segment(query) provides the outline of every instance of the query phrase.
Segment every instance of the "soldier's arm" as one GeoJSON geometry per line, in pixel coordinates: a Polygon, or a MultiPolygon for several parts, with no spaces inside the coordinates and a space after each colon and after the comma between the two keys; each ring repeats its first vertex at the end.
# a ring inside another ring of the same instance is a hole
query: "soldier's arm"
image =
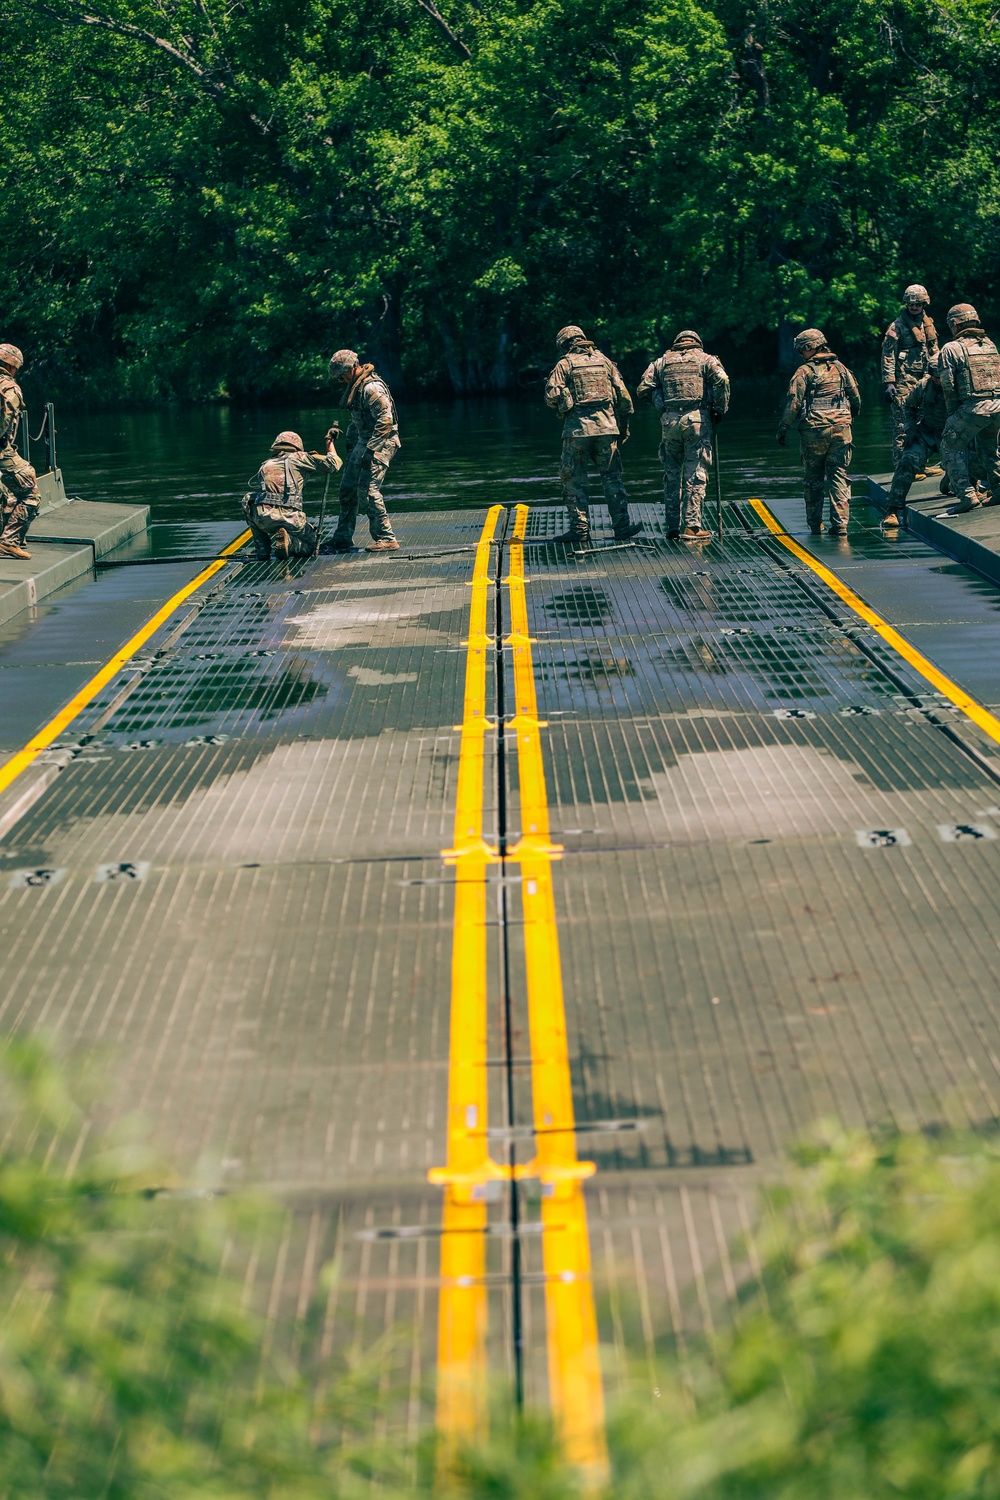
{"type": "Polygon", "coordinates": [[[844,366],[845,385],[852,417],[857,419],[861,410],[861,401],[859,389],[853,373],[844,366]]]}
{"type": "Polygon", "coordinates": [[[926,351],[928,358],[934,358],[939,352],[939,344],[935,326],[931,323],[931,330],[926,339],[926,351]]]}
{"type": "Polygon", "coordinates": [[[545,401],[547,405],[561,416],[565,416],[573,407],[573,399],[566,384],[567,367],[564,360],[560,360],[551,372],[548,378],[545,389],[545,401]]]}
{"type": "Polygon", "coordinates": [[[656,410],[662,411],[662,398],[656,378],[656,361],[649,364],[638,384],[636,394],[637,401],[650,400],[656,410]]]}
{"type": "Polygon", "coordinates": [[[784,438],[788,428],[793,424],[801,411],[805,393],[806,376],[804,368],[800,366],[793,375],[788,388],[785,408],[779,423],[777,434],[779,441],[784,438]]]}
{"type": "Polygon", "coordinates": [[[395,424],[392,400],[387,390],[379,386],[375,386],[366,392],[364,398],[367,403],[369,412],[373,419],[373,430],[367,446],[370,451],[374,451],[390,437],[395,424]]]}
{"type": "Polygon", "coordinates": [[[884,337],[882,349],[881,366],[881,377],[883,385],[894,385],[896,381],[896,359],[898,344],[898,335],[894,323],[889,326],[884,337]]]}
{"type": "Polygon", "coordinates": [[[957,409],[960,403],[957,395],[955,383],[954,356],[949,345],[939,355],[939,372],[946,409],[949,416],[957,409]]]}
{"type": "Polygon", "coordinates": [[[608,360],[609,374],[614,392],[614,396],[616,415],[625,419],[633,413],[634,407],[632,399],[618,368],[612,361],[608,360]]]}
{"type": "Polygon", "coordinates": [[[307,478],[311,475],[322,472],[337,472],[343,464],[340,458],[335,452],[328,454],[324,454],[304,451],[289,457],[289,463],[303,478],[307,478]]]}
{"type": "Polygon", "coordinates": [[[723,415],[728,411],[730,399],[730,382],[727,374],[719,359],[714,356],[708,356],[708,368],[706,372],[710,395],[710,405],[713,412],[723,415]]]}

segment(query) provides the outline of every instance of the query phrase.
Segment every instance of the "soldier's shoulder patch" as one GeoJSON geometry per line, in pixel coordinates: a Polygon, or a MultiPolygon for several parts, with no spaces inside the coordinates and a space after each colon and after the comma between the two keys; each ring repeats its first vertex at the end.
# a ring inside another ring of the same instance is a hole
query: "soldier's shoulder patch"
{"type": "Polygon", "coordinates": [[[886,332],[885,339],[898,339],[899,333],[896,323],[894,321],[889,327],[886,332]]]}

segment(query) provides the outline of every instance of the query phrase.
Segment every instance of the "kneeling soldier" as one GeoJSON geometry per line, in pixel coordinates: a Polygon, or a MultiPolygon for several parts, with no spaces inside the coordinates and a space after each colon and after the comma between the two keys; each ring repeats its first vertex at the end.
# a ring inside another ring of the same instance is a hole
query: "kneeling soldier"
{"type": "Polygon", "coordinates": [[[646,368],[637,389],[637,399],[650,399],[661,418],[661,440],[659,455],[663,466],[666,534],[669,539],[697,542],[709,540],[712,535],[701,526],[701,514],[712,458],[712,426],[722,421],[728,409],[730,392],[729,379],[719,359],[704,352],[701,337],[692,330],[682,330],[673,341],[672,347],[646,368]]]}
{"type": "Polygon", "coordinates": [[[253,536],[256,558],[267,561],[270,557],[272,542],[276,558],[313,555],[317,540],[317,530],[307,521],[303,506],[304,479],[309,474],[326,471],[337,472],[342,468],[342,462],[334,447],[335,429],[331,429],[326,438],[326,455],[304,452],[301,436],[291,430],[279,433],[271,447],[272,456],[263,463],[243,500],[243,509],[253,536]]]}
{"type": "Polygon", "coordinates": [[[852,457],[852,420],[859,414],[861,404],[857,383],[852,373],[830,350],[823,333],[817,329],[805,329],[795,337],[793,347],[801,362],[791,379],[776,441],[785,445],[788,428],[794,424],[799,431],[801,460],[804,468],[806,520],[812,535],[819,535],[823,529],[824,489],[829,491],[830,535],[846,535],[849,517],[850,487],[847,471],[852,457]]]}
{"type": "Polygon", "coordinates": [[[625,540],[642,530],[642,522],[630,523],[620,448],[628,437],[628,419],[633,410],[632,399],[615,364],[589,341],[581,328],[569,324],[556,335],[556,348],[560,358],[548,377],[545,389],[545,403],[564,418],[560,470],[564,501],[569,517],[568,531],[551,540],[564,543],[585,543],[589,538],[589,498],[588,467],[592,464],[600,477],[616,540],[625,540]]]}
{"type": "Polygon", "coordinates": [[[939,447],[947,417],[947,410],[938,365],[938,355],[929,361],[928,371],[908,393],[903,403],[905,423],[903,451],[898,461],[889,492],[889,510],[883,519],[884,526],[899,525],[899,512],[905,509],[907,496],[917,474],[926,471],[928,461],[939,447]]]}
{"type": "Polygon", "coordinates": [[[977,450],[994,503],[1000,501],[1000,459],[997,452],[1000,433],[1000,352],[981,326],[978,313],[970,304],[957,304],[948,311],[947,320],[953,338],[940,351],[939,369],[948,415],[942,435],[940,448],[951,490],[958,500],[956,511],[966,512],[983,503],[974,483],[970,466],[969,449],[977,450]]]}
{"type": "Polygon", "coordinates": [[[40,508],[41,498],[37,487],[35,470],[18,452],[16,442],[19,426],[25,415],[25,405],[21,389],[15,377],[23,362],[21,351],[11,344],[0,344],[0,555],[30,560],[30,554],[25,545],[27,533],[40,508]]]}

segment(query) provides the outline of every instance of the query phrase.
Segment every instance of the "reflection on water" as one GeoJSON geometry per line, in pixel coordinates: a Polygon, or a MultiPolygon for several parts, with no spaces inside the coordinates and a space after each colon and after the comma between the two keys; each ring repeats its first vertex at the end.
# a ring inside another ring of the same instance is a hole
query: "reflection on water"
{"type": "MultiPolygon", "coordinates": [[[[153,522],[239,521],[238,501],[278,431],[288,427],[300,432],[308,447],[321,447],[324,432],[339,412],[330,406],[246,408],[228,406],[172,408],[150,412],[84,412],[68,406],[58,411],[60,459],[70,491],[87,499],[151,504],[153,522]]],[[[492,398],[472,401],[399,403],[402,449],[389,474],[384,494],[391,512],[487,506],[499,502],[557,502],[560,497],[557,475],[560,423],[538,399],[492,398]]],[[[758,381],[735,384],[732,414],[719,431],[723,490],[732,499],[758,493],[773,497],[802,493],[795,445],[780,450],[773,439],[784,383],[758,381]]],[[[623,457],[630,494],[636,500],[652,501],[660,495],[657,418],[649,408],[639,410],[623,457]]],[[[854,472],[880,471],[888,467],[888,421],[877,386],[871,386],[856,434],[854,472]]],[[[314,480],[306,491],[318,505],[323,487],[314,480]]]]}

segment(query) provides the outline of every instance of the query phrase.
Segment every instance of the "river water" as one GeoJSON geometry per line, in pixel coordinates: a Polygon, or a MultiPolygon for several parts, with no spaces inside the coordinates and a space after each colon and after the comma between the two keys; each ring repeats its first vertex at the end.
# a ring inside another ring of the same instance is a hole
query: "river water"
{"type": "MultiPolygon", "coordinates": [[[[87,499],[150,504],[154,527],[168,523],[176,541],[195,522],[240,521],[239,499],[279,430],[292,427],[310,448],[321,448],[324,431],[340,414],[331,399],[330,405],[240,408],[229,405],[88,413],[68,405],[57,409],[58,452],[68,491],[87,499]]],[[[557,475],[560,423],[538,397],[399,403],[402,448],[389,473],[384,493],[390,513],[520,502],[552,503],[560,500],[557,475]]],[[[754,494],[775,498],[802,492],[795,435],[783,451],[773,439],[785,383],[776,380],[735,384],[731,415],[719,431],[720,470],[725,498],[736,500],[754,494]]],[[[645,406],[637,414],[624,458],[629,494],[636,500],[653,500],[660,492],[657,417],[645,406]]],[[[856,427],[853,472],[858,475],[889,468],[889,424],[876,384],[865,390],[865,409],[856,427]]],[[[323,487],[314,480],[305,493],[318,505],[323,487]]],[[[396,529],[405,539],[405,522],[396,529]]]]}

